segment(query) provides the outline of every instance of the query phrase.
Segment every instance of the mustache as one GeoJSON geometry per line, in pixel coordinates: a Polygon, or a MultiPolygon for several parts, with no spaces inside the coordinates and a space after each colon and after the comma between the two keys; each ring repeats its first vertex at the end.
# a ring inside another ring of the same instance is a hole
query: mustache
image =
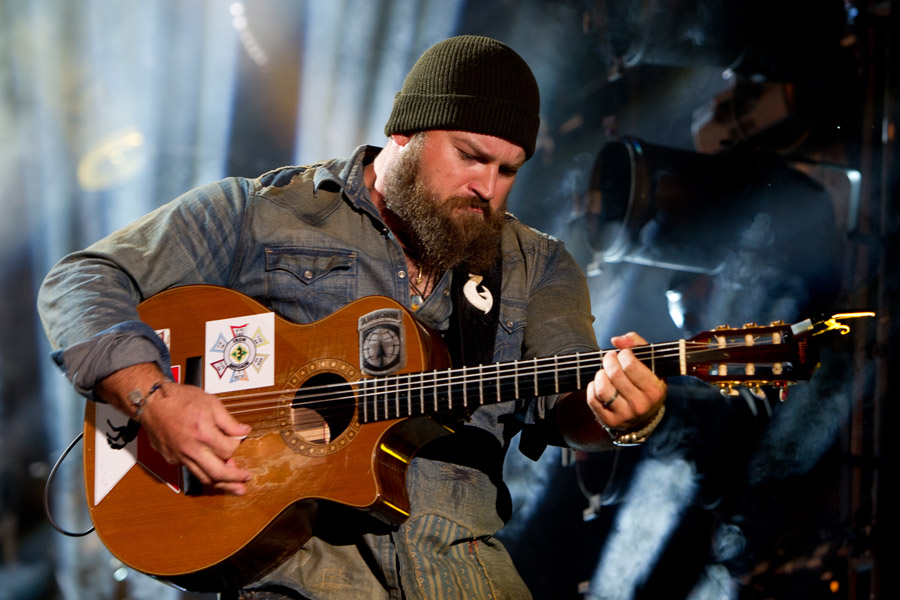
{"type": "Polygon", "coordinates": [[[448,210],[451,210],[459,208],[469,208],[480,209],[487,220],[493,213],[493,210],[489,202],[478,198],[454,196],[445,200],[444,205],[448,210]]]}

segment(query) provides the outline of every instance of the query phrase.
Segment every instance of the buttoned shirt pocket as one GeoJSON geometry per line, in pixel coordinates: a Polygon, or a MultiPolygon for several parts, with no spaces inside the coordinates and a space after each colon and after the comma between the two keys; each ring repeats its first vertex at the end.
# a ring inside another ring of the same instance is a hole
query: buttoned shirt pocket
{"type": "Polygon", "coordinates": [[[519,306],[514,303],[505,303],[501,306],[495,348],[495,361],[504,361],[518,359],[521,355],[525,328],[527,320],[525,306],[519,306]]]}
{"type": "Polygon", "coordinates": [[[335,248],[290,247],[266,247],[266,293],[274,311],[293,321],[306,322],[321,319],[355,299],[357,286],[357,254],[355,250],[335,248]]]}

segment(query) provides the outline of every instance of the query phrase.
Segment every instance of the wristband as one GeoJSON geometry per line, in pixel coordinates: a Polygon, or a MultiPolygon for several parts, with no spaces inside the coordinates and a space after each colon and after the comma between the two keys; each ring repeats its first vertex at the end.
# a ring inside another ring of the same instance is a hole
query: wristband
{"type": "Polygon", "coordinates": [[[164,382],[164,380],[160,380],[153,384],[146,395],[142,395],[139,389],[132,390],[129,394],[129,398],[135,410],[131,417],[131,420],[139,423],[141,415],[150,399],[153,394],[161,389],[164,382]]]}
{"type": "Polygon", "coordinates": [[[614,445],[623,447],[640,445],[645,442],[661,421],[665,412],[665,405],[663,405],[646,426],[639,430],[631,432],[621,432],[610,429],[601,423],[612,441],[614,445]]]}

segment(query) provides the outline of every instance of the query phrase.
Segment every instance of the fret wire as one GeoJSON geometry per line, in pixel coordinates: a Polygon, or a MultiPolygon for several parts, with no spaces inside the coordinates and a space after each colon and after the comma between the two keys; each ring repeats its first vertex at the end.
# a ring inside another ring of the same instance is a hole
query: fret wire
{"type": "Polygon", "coordinates": [[[437,377],[438,373],[434,371],[433,378],[433,385],[434,407],[434,411],[437,412],[439,411],[438,402],[438,388],[437,377]]]}
{"type": "Polygon", "coordinates": [[[452,397],[453,396],[452,391],[452,381],[451,368],[446,369],[448,373],[447,382],[448,404],[449,410],[453,410],[452,397]]]}
{"type": "Polygon", "coordinates": [[[559,395],[559,375],[558,356],[553,356],[554,362],[554,393],[559,395]]]}
{"type": "Polygon", "coordinates": [[[424,401],[424,379],[425,375],[423,371],[421,374],[420,372],[419,383],[420,407],[420,414],[425,414],[424,401]]]}
{"type": "Polygon", "coordinates": [[[366,384],[367,380],[363,379],[360,383],[361,383],[361,391],[363,392],[362,396],[363,416],[363,422],[368,424],[368,403],[365,399],[366,394],[365,393],[366,384]]]}
{"type": "Polygon", "coordinates": [[[582,389],[581,380],[581,368],[580,363],[581,353],[576,353],[575,357],[576,361],[576,386],[578,390],[582,389]]]}
{"type": "Polygon", "coordinates": [[[479,401],[482,406],[484,403],[484,396],[483,383],[484,379],[483,374],[483,365],[479,365],[479,393],[480,399],[479,401]]]}
{"type": "Polygon", "coordinates": [[[519,387],[519,376],[518,372],[519,368],[519,361],[513,361],[514,367],[513,366],[514,372],[514,379],[515,395],[516,399],[520,398],[519,387]]]}
{"type": "Polygon", "coordinates": [[[498,403],[502,401],[501,396],[500,368],[500,363],[496,363],[496,369],[497,373],[496,378],[496,389],[497,401],[498,403]]]}
{"type": "Polygon", "coordinates": [[[463,408],[469,408],[469,384],[468,380],[464,374],[463,376],[463,408]]]}
{"type": "Polygon", "coordinates": [[[534,395],[535,397],[539,396],[538,385],[538,372],[537,357],[534,360],[534,395]]]}
{"type": "MultiPolygon", "coordinates": [[[[406,395],[407,399],[407,412],[408,416],[412,416],[412,391],[411,378],[407,374],[406,378],[407,386],[407,391],[406,395]]],[[[399,391],[399,384],[398,389],[399,391]]]]}
{"type": "Polygon", "coordinates": [[[373,406],[373,421],[378,421],[378,413],[377,390],[377,380],[373,378],[370,381],[371,392],[373,400],[372,404],[373,406]]]}
{"type": "Polygon", "coordinates": [[[397,414],[398,417],[400,417],[400,392],[399,385],[395,385],[395,410],[397,414]]]}

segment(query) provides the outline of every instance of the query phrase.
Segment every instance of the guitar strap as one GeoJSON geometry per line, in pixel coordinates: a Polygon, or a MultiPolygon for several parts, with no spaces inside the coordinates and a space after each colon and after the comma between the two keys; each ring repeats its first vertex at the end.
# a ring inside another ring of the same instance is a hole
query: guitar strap
{"type": "Polygon", "coordinates": [[[502,256],[498,256],[498,260],[490,271],[481,275],[472,274],[464,264],[455,267],[453,272],[451,290],[453,309],[445,339],[454,366],[473,366],[492,363],[499,316],[502,276],[502,256]]]}

